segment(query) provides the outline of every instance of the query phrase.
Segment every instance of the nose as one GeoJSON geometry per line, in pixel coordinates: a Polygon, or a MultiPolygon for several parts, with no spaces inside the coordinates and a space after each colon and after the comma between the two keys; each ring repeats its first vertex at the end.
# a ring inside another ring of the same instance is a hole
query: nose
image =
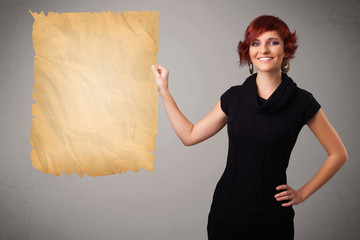
{"type": "Polygon", "coordinates": [[[262,44],[260,51],[261,54],[265,54],[269,53],[268,45],[266,44],[262,44]]]}

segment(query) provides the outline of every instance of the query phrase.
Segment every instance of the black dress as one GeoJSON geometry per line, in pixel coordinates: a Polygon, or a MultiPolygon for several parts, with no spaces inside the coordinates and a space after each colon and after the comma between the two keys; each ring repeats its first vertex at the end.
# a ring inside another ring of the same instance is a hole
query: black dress
{"type": "Polygon", "coordinates": [[[228,117],[227,128],[229,144],[226,168],[215,189],[212,203],[208,218],[207,231],[209,240],[242,239],[246,240],[259,239],[294,240],[294,213],[293,206],[287,207],[280,205],[289,201],[276,201],[274,195],[284,190],[275,190],[278,185],[287,184],[286,171],[291,153],[301,129],[315,114],[321,107],[311,93],[298,87],[296,83],[286,74],[282,73],[282,80],[280,84],[266,101],[257,95],[256,73],[246,79],[243,84],[231,87],[221,97],[221,108],[228,117]]]}

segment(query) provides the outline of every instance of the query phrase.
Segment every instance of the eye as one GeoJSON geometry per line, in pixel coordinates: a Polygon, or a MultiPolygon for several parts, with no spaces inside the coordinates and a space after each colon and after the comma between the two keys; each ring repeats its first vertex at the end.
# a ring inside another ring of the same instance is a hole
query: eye
{"type": "Polygon", "coordinates": [[[277,41],[270,41],[270,45],[276,45],[281,44],[277,41]]]}
{"type": "Polygon", "coordinates": [[[251,45],[254,46],[259,46],[259,42],[255,41],[254,42],[253,41],[251,45]]]}

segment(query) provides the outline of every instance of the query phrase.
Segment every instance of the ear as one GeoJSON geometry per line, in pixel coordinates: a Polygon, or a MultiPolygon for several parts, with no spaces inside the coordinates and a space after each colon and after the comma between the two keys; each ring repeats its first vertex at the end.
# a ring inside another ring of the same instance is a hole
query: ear
{"type": "Polygon", "coordinates": [[[289,53],[285,53],[284,56],[284,60],[288,60],[288,59],[290,55],[289,53]]]}

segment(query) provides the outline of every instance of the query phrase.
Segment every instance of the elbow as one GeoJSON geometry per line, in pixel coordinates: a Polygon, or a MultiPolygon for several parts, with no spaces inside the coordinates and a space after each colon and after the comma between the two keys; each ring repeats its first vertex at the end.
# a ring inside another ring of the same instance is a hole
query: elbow
{"type": "Polygon", "coordinates": [[[344,164],[347,162],[348,158],[348,152],[347,154],[346,149],[344,152],[337,155],[339,160],[344,164]]]}
{"type": "Polygon", "coordinates": [[[348,154],[346,149],[345,146],[342,154],[342,157],[341,158],[343,159],[344,163],[347,162],[348,158],[348,154]]]}
{"type": "Polygon", "coordinates": [[[344,147],[340,149],[339,149],[335,152],[334,152],[331,154],[329,154],[329,156],[332,155],[335,159],[343,164],[345,164],[348,160],[348,155],[347,151],[345,147],[344,147]]]}
{"type": "Polygon", "coordinates": [[[190,135],[191,136],[189,136],[186,138],[181,139],[182,142],[184,146],[192,146],[197,144],[196,140],[190,135]]]}
{"type": "Polygon", "coordinates": [[[192,141],[191,142],[192,136],[192,131],[194,126],[192,123],[192,126],[190,130],[190,132],[185,139],[184,137],[182,138],[181,139],[181,140],[185,147],[186,146],[191,146],[196,144],[192,141]]]}
{"type": "Polygon", "coordinates": [[[195,145],[189,141],[182,140],[183,145],[186,146],[190,146],[195,145]]]}
{"type": "Polygon", "coordinates": [[[348,154],[345,150],[345,152],[342,157],[342,158],[345,164],[346,161],[347,163],[348,158],[348,154]]]}

